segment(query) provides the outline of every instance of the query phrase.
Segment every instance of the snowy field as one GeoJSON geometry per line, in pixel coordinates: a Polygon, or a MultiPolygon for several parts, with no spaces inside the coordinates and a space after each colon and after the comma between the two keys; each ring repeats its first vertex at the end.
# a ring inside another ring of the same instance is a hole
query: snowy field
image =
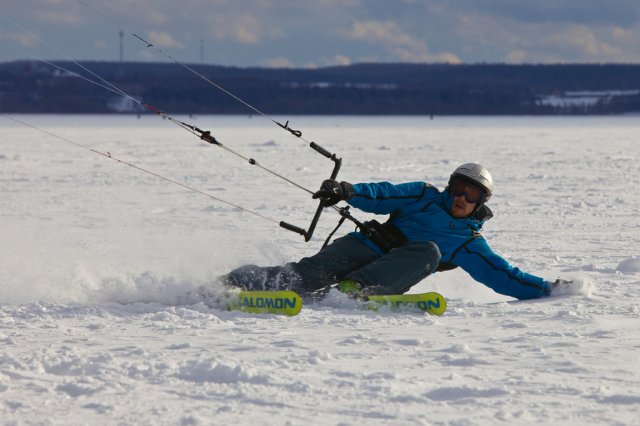
{"type": "MultiPolygon", "coordinates": [[[[180,302],[188,291],[243,263],[274,265],[315,253],[339,217],[327,210],[311,242],[272,223],[0,117],[0,424],[257,425],[353,425],[640,424],[640,147],[640,119],[631,116],[570,118],[292,117],[291,126],[345,160],[339,179],[353,182],[426,180],[442,188],[456,165],[475,160],[490,168],[497,186],[490,204],[495,214],[484,233],[494,250],[524,270],[552,280],[558,277],[577,279],[574,294],[518,304],[492,292],[460,271],[440,273],[421,282],[412,292],[437,290],[447,297],[449,308],[444,317],[359,311],[340,298],[306,307],[294,318],[213,310],[200,303],[180,302]]],[[[26,116],[16,118],[273,218],[306,227],[317,205],[308,194],[154,116],[26,116]]],[[[329,175],[333,163],[260,117],[181,117],[213,133],[222,143],[313,190],[329,175]]],[[[352,230],[345,224],[339,234],[352,230]]]]}

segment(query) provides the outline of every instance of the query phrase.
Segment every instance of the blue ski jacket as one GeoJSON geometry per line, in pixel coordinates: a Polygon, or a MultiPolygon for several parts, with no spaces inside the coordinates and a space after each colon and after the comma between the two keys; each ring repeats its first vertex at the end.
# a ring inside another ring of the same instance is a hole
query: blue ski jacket
{"type": "MultiPolygon", "coordinates": [[[[390,216],[388,221],[399,229],[410,242],[435,242],[441,251],[441,264],[448,264],[461,267],[475,279],[498,293],[520,299],[528,299],[544,297],[550,294],[550,285],[542,278],[526,273],[511,265],[504,258],[493,252],[480,232],[483,225],[493,214],[485,205],[473,216],[465,218],[454,218],[449,212],[454,199],[447,190],[442,192],[425,182],[412,182],[400,184],[382,183],[362,183],[353,185],[353,195],[347,202],[352,206],[366,212],[390,216]]],[[[361,233],[353,233],[375,250],[382,253],[376,245],[361,233]]]]}

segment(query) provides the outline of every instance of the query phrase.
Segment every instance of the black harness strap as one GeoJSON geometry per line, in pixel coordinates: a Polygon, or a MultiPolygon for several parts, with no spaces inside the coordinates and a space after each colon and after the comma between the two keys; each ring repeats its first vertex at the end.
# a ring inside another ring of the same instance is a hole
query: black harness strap
{"type": "Polygon", "coordinates": [[[349,206],[338,210],[341,217],[335,229],[331,232],[323,245],[323,248],[327,246],[335,233],[347,218],[355,223],[360,232],[368,238],[386,254],[394,248],[399,247],[408,243],[407,237],[394,225],[388,222],[382,224],[375,220],[368,221],[363,223],[354,218],[349,212],[349,206]]]}
{"type": "Polygon", "coordinates": [[[346,216],[342,216],[337,225],[334,229],[328,236],[325,241],[322,247],[323,248],[325,248],[329,243],[333,236],[341,226],[347,218],[346,216]]]}
{"type": "Polygon", "coordinates": [[[364,223],[363,229],[361,229],[364,235],[370,239],[374,244],[380,248],[382,252],[386,254],[394,248],[396,248],[406,244],[408,241],[407,237],[394,225],[388,222],[382,224],[375,220],[371,220],[364,223]]]}

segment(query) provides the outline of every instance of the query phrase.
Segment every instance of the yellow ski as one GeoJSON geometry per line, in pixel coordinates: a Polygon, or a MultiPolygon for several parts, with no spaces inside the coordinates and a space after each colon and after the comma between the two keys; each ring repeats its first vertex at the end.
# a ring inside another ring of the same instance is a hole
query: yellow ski
{"type": "Polygon", "coordinates": [[[446,310],[447,305],[444,297],[438,293],[434,292],[427,293],[392,295],[369,295],[366,304],[367,309],[376,311],[385,306],[389,306],[392,311],[399,311],[404,309],[413,310],[418,310],[426,312],[432,315],[442,315],[446,310]]]}
{"type": "Polygon", "coordinates": [[[227,302],[227,308],[230,310],[237,310],[252,313],[264,313],[294,316],[298,314],[302,307],[302,300],[298,294],[293,291],[285,290],[279,290],[275,291],[241,291],[230,296],[227,302]]]}

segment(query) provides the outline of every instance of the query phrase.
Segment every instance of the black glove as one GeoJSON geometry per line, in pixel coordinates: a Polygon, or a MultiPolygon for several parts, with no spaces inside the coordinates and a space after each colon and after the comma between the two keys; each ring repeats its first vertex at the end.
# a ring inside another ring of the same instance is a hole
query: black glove
{"type": "Polygon", "coordinates": [[[322,198],[326,207],[334,205],[340,201],[350,199],[353,195],[354,191],[352,185],[347,182],[337,182],[336,180],[328,179],[323,182],[319,191],[313,194],[312,198],[315,199],[322,198]]]}
{"type": "Polygon", "coordinates": [[[571,285],[573,282],[572,280],[556,279],[556,281],[552,283],[551,284],[551,288],[554,289],[557,287],[565,287],[565,288],[571,285]]]}

